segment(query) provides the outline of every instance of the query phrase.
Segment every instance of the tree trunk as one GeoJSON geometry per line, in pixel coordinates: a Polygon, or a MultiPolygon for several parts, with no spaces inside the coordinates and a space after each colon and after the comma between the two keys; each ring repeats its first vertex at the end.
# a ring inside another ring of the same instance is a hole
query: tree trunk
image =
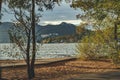
{"type": "Polygon", "coordinates": [[[117,28],[118,24],[116,21],[114,24],[114,36],[115,44],[115,48],[116,52],[111,56],[113,57],[112,60],[114,64],[118,64],[120,60],[119,59],[119,53],[118,40],[118,31],[117,33],[118,26],[117,28]]]}
{"type": "Polygon", "coordinates": [[[2,77],[2,68],[0,66],[0,80],[2,77]]]}
{"type": "Polygon", "coordinates": [[[31,80],[32,78],[31,73],[31,69],[29,64],[27,62],[27,68],[28,80],[31,80]]]}
{"type": "Polygon", "coordinates": [[[117,37],[117,23],[113,23],[115,24],[114,27],[114,38],[117,43],[118,38],[117,37]]]}
{"type": "Polygon", "coordinates": [[[31,75],[33,79],[35,77],[34,66],[35,61],[36,47],[36,42],[35,29],[35,0],[32,0],[32,25],[31,23],[32,27],[32,47],[33,45],[32,49],[32,53],[31,66],[31,75]]]}
{"type": "Polygon", "coordinates": [[[27,68],[28,78],[29,80],[33,77],[31,77],[31,72],[30,59],[30,37],[31,31],[29,29],[28,38],[27,45],[27,49],[26,53],[27,51],[26,56],[27,56],[26,58],[27,68]]]}
{"type": "Polygon", "coordinates": [[[0,22],[1,24],[1,20],[2,16],[1,14],[2,6],[2,0],[0,0],[0,22]]]}
{"type": "MultiPolygon", "coordinates": [[[[2,4],[2,0],[0,0],[0,24],[1,22],[1,14],[2,4]]],[[[2,68],[0,66],[0,80],[1,78],[2,72],[2,68]]]]}

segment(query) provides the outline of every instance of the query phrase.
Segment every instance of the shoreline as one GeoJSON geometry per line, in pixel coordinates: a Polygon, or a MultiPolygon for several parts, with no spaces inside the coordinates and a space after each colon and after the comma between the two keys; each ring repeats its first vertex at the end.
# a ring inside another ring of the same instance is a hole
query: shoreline
{"type": "MultiPolygon", "coordinates": [[[[70,61],[78,59],[74,57],[67,57],[65,58],[55,58],[41,59],[36,59],[35,64],[36,65],[45,65],[59,62],[70,61]]],[[[0,67],[5,68],[9,67],[7,68],[11,67],[15,66],[13,67],[19,67],[26,66],[26,62],[23,60],[0,60],[0,67]]]]}

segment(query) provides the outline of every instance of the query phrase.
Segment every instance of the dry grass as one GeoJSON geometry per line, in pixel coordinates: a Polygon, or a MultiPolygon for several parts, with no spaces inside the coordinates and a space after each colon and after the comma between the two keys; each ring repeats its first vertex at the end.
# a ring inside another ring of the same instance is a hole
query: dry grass
{"type": "MultiPolygon", "coordinates": [[[[120,69],[119,71],[120,66],[113,65],[110,61],[104,61],[106,60],[100,61],[86,61],[74,60],[76,61],[60,62],[56,63],[43,66],[36,66],[35,70],[36,76],[34,80],[41,80],[39,79],[44,80],[87,80],[87,78],[98,78],[101,80],[104,80],[105,77],[105,80],[111,79],[112,80],[119,80],[120,78],[120,69]],[[112,75],[112,76],[109,75],[113,74],[112,75]]],[[[26,69],[25,67],[20,67],[22,68],[7,68],[2,70],[2,76],[3,78],[7,78],[9,80],[27,80],[27,76],[26,69]]],[[[94,79],[92,79],[90,79],[92,80],[94,79]]],[[[95,79],[96,80],[98,79],[95,79]]]]}

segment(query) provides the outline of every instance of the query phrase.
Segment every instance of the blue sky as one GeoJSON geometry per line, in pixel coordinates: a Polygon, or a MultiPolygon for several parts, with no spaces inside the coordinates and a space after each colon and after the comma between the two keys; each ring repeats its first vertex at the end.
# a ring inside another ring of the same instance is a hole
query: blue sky
{"type": "MultiPolygon", "coordinates": [[[[80,9],[76,10],[72,8],[70,8],[70,4],[63,2],[59,5],[61,6],[57,5],[56,4],[53,10],[50,10],[42,12],[42,16],[40,20],[41,20],[39,24],[42,25],[53,24],[54,25],[62,23],[60,22],[65,22],[77,25],[79,25],[81,21],[80,19],[76,19],[76,15],[83,12],[80,11],[80,9]]],[[[2,21],[5,22],[12,22],[10,21],[14,20],[14,15],[9,13],[4,13],[4,15],[2,17],[2,21]]],[[[4,4],[3,6],[6,8],[7,8],[4,4]]]]}

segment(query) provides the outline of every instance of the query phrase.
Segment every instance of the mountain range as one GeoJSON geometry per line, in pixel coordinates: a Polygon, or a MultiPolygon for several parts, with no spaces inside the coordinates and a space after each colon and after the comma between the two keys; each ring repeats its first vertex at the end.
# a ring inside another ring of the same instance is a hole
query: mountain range
{"type": "MultiPolygon", "coordinates": [[[[43,38],[50,37],[54,37],[58,36],[56,37],[61,36],[72,35],[76,33],[76,26],[72,24],[69,24],[64,22],[58,25],[51,25],[49,24],[45,26],[40,25],[36,24],[36,34],[40,35],[37,37],[38,40],[43,38]]],[[[13,23],[9,22],[4,22],[0,24],[0,43],[9,43],[10,41],[8,31],[10,28],[11,27],[13,27],[13,23]]]]}

